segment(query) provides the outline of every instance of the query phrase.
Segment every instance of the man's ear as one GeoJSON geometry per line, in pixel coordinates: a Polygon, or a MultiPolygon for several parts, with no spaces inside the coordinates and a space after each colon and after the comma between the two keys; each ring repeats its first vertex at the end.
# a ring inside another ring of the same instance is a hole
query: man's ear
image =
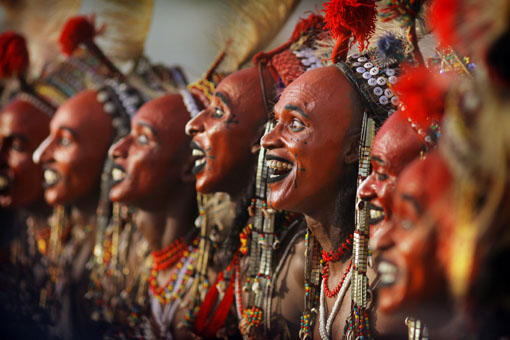
{"type": "Polygon", "coordinates": [[[192,170],[194,166],[194,157],[190,154],[183,163],[181,167],[181,174],[180,174],[182,182],[186,183],[190,183],[195,181],[195,176],[192,171],[192,170]]]}
{"type": "Polygon", "coordinates": [[[347,146],[346,151],[344,157],[344,161],[346,165],[352,164],[358,161],[359,157],[359,144],[361,132],[357,132],[346,137],[344,141],[345,142],[347,146]]]}

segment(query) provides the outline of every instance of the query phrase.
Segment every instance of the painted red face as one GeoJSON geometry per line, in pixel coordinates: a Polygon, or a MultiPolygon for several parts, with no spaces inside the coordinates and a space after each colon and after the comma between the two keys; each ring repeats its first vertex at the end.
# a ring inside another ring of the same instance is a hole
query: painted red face
{"type": "Polygon", "coordinates": [[[49,133],[50,116],[36,108],[31,104],[22,100],[16,99],[4,108],[0,115],[0,206],[4,208],[17,208],[29,206],[42,197],[42,169],[32,161],[32,155],[36,148],[49,133]]]}
{"type": "Polygon", "coordinates": [[[131,123],[131,132],[110,148],[110,155],[114,160],[113,178],[115,182],[110,192],[110,199],[117,202],[130,203],[138,206],[164,200],[167,196],[172,194],[172,188],[180,179],[188,158],[189,139],[184,132],[185,124],[189,118],[189,114],[179,94],[170,94],[148,102],[140,108],[131,123]]]}
{"type": "Polygon", "coordinates": [[[112,120],[111,116],[105,113],[101,105],[96,99],[97,91],[87,90],[74,96],[63,104],[57,111],[50,124],[50,134],[37,151],[40,155],[38,159],[44,170],[45,184],[45,200],[51,205],[72,203],[87,195],[98,187],[101,174],[110,141],[113,135],[112,120]]]}
{"type": "Polygon", "coordinates": [[[435,301],[444,304],[447,291],[445,268],[439,260],[438,247],[439,235],[450,229],[452,225],[451,177],[447,167],[438,152],[433,152],[424,160],[416,160],[407,167],[399,177],[394,194],[392,210],[393,214],[389,226],[381,235],[377,250],[381,251],[378,267],[380,277],[379,306],[384,312],[391,312],[397,310],[407,312],[417,317],[431,317],[427,310],[435,301]]]}
{"type": "MultiPolygon", "coordinates": [[[[359,100],[354,93],[350,84],[340,71],[335,66],[311,70],[299,77],[285,89],[275,107],[275,116],[277,123],[273,129],[262,138],[262,146],[268,149],[266,158],[270,169],[270,177],[268,181],[268,202],[274,208],[310,214],[334,200],[340,189],[340,179],[344,171],[347,156],[353,145],[357,145],[359,138],[359,127],[350,129],[351,125],[355,126],[352,113],[361,111],[359,100]]],[[[356,163],[357,153],[351,161],[356,163]]]]}
{"type": "Polygon", "coordinates": [[[424,144],[420,139],[418,135],[402,115],[399,110],[385,122],[376,135],[374,141],[371,155],[372,173],[363,181],[358,190],[358,194],[360,198],[369,203],[369,223],[372,227],[370,241],[372,248],[376,248],[379,235],[388,225],[391,215],[392,197],[398,177],[402,170],[424,150],[424,144]]]}
{"type": "Polygon", "coordinates": [[[209,106],[187,124],[186,129],[187,134],[193,137],[192,145],[193,149],[193,154],[196,158],[194,170],[197,179],[196,184],[197,191],[201,193],[208,193],[222,191],[235,196],[245,187],[253,171],[256,157],[251,151],[252,147],[257,144],[263,131],[263,125],[267,118],[257,69],[253,67],[232,73],[220,83],[209,106]]]}

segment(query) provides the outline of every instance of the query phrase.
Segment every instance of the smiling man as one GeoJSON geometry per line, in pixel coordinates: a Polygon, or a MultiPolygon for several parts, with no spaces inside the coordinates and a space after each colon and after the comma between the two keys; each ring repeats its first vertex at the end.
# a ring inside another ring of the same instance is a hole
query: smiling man
{"type": "Polygon", "coordinates": [[[368,202],[369,212],[369,218],[368,222],[371,226],[370,231],[370,242],[373,249],[377,248],[377,244],[379,240],[379,235],[387,226],[391,217],[392,196],[395,189],[397,179],[403,169],[422,152],[426,152],[426,145],[409,123],[403,115],[401,111],[396,111],[383,125],[376,135],[374,139],[371,155],[372,172],[359,187],[358,194],[361,199],[368,202]]]}
{"type": "MultiPolygon", "coordinates": [[[[344,331],[353,332],[351,305],[344,300],[350,285],[354,263],[350,260],[354,228],[354,207],[358,174],[358,162],[364,112],[379,125],[389,113],[393,112],[398,101],[389,87],[396,82],[396,69],[399,63],[379,60],[376,52],[372,51],[362,55],[356,54],[349,57],[346,62],[309,71],[299,77],[285,89],[275,107],[276,126],[262,138],[262,146],[268,149],[267,162],[270,169],[268,204],[275,209],[283,209],[304,214],[309,228],[323,249],[322,258],[325,265],[320,286],[319,320],[314,324],[313,337],[340,339],[344,331]],[[344,328],[346,322],[351,326],[344,328]]],[[[384,329],[388,322],[378,316],[375,331],[399,332],[392,326],[384,329]]],[[[368,330],[364,323],[356,328],[362,334],[368,330]]],[[[372,279],[375,273],[369,272],[372,279]]]]}

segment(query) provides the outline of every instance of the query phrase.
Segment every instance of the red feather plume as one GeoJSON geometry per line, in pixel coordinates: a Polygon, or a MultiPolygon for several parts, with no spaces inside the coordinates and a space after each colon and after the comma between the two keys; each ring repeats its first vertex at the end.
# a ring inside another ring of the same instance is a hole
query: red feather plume
{"type": "Polygon", "coordinates": [[[412,122],[416,124],[421,128],[426,130],[434,123],[439,123],[442,119],[445,107],[445,98],[447,87],[446,80],[439,76],[432,74],[426,67],[422,66],[415,68],[408,66],[403,67],[404,74],[393,88],[398,95],[401,102],[405,109],[402,114],[406,119],[410,118],[412,122]]]}
{"type": "Polygon", "coordinates": [[[59,38],[59,42],[61,46],[62,51],[65,55],[69,56],[77,49],[80,44],[88,44],[93,43],[94,38],[98,32],[94,26],[94,17],[77,16],[72,18],[71,18],[66,22],[59,38]]]}
{"type": "Polygon", "coordinates": [[[352,35],[356,43],[358,41],[360,52],[365,48],[365,44],[375,31],[375,25],[377,14],[375,0],[332,0],[328,3],[325,3],[323,12],[325,13],[324,17],[326,22],[325,28],[329,30],[331,36],[337,40],[335,47],[332,54],[332,59],[334,63],[339,59],[345,59],[349,46],[349,40],[352,35]]]}
{"type": "Polygon", "coordinates": [[[29,63],[29,55],[24,37],[12,31],[8,31],[0,35],[0,78],[7,78],[13,76],[22,76],[26,73],[29,63]]]}
{"type": "Polygon", "coordinates": [[[456,46],[459,39],[457,35],[457,24],[458,12],[460,8],[459,0],[434,0],[430,9],[429,18],[429,22],[437,36],[440,44],[444,46],[456,46]]]}

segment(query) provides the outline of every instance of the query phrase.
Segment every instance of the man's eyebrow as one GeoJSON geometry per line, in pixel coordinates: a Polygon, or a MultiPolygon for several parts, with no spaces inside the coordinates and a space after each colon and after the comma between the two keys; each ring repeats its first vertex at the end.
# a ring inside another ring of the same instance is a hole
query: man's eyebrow
{"type": "Polygon", "coordinates": [[[73,137],[73,138],[77,139],[78,135],[77,135],[76,131],[71,128],[64,126],[62,126],[57,129],[64,130],[65,130],[69,132],[73,137]]]}
{"type": "Polygon", "coordinates": [[[307,115],[302,109],[297,106],[290,104],[288,104],[284,106],[284,109],[297,112],[298,113],[308,119],[309,119],[308,113],[307,115]]]}
{"type": "Polygon", "coordinates": [[[219,98],[230,110],[231,108],[231,104],[230,100],[227,95],[222,92],[218,91],[215,94],[215,96],[219,98]]]}
{"type": "Polygon", "coordinates": [[[423,207],[422,207],[416,199],[412,196],[404,193],[404,194],[401,195],[402,199],[407,201],[411,203],[415,209],[418,215],[421,216],[423,215],[424,211],[423,207]]]}
{"type": "Polygon", "coordinates": [[[149,129],[154,136],[157,136],[157,132],[154,129],[150,124],[142,121],[138,121],[136,124],[143,126],[149,129]]]}
{"type": "Polygon", "coordinates": [[[372,160],[382,164],[385,164],[385,161],[377,156],[371,156],[371,158],[372,160]]]}

